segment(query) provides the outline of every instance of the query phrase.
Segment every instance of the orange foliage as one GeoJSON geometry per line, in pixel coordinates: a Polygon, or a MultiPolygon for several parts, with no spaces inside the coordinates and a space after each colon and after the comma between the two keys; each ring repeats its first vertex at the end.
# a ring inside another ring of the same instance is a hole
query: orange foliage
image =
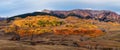
{"type": "Polygon", "coordinates": [[[85,29],[73,29],[65,28],[63,29],[55,29],[53,30],[54,34],[63,35],[72,35],[70,34],[76,35],[80,35],[85,36],[86,35],[92,37],[96,37],[101,35],[105,33],[100,30],[95,29],[97,30],[93,29],[94,30],[85,29]]]}
{"type": "Polygon", "coordinates": [[[98,26],[97,26],[93,24],[92,25],[92,20],[90,20],[80,19],[76,17],[75,19],[75,17],[71,17],[71,16],[65,19],[61,19],[53,16],[49,16],[48,15],[44,16],[39,16],[31,17],[31,16],[21,19],[19,18],[18,20],[18,18],[11,23],[13,24],[11,24],[9,29],[5,29],[8,30],[5,32],[15,32],[15,33],[20,35],[21,37],[25,36],[29,36],[33,34],[37,35],[40,34],[45,33],[49,33],[53,32],[55,34],[69,35],[74,34],[74,35],[78,35],[78,34],[82,36],[86,35],[89,36],[94,37],[102,35],[104,32],[103,32],[100,30],[99,30],[98,26]],[[61,29],[52,29],[54,28],[63,28],[61,29]],[[15,27],[16,25],[18,28],[17,30],[15,27]],[[27,29],[24,29],[25,28],[27,29]]]}
{"type": "Polygon", "coordinates": [[[21,37],[26,36],[32,35],[32,33],[35,33],[31,30],[19,29],[17,32],[21,37]]]}

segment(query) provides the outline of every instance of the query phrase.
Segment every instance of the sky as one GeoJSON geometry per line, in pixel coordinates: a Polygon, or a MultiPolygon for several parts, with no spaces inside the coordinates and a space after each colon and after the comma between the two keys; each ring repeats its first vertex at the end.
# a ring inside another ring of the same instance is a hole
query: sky
{"type": "Polygon", "coordinates": [[[9,17],[21,14],[28,13],[36,11],[39,11],[44,9],[55,10],[65,10],[80,9],[85,9],[100,10],[109,10],[114,11],[118,13],[120,12],[119,8],[120,10],[120,0],[0,0],[0,17],[9,17]]]}

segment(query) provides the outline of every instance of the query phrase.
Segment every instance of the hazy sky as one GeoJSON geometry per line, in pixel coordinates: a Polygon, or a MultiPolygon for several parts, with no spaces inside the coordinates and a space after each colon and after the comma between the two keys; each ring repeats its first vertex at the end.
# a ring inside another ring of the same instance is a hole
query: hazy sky
{"type": "Polygon", "coordinates": [[[120,12],[119,8],[120,10],[120,0],[0,0],[0,16],[6,17],[7,15],[8,17],[20,14],[28,13],[29,12],[33,12],[39,10],[47,9],[54,10],[64,10],[79,9],[90,9],[105,10],[109,10],[117,12],[120,12]]]}

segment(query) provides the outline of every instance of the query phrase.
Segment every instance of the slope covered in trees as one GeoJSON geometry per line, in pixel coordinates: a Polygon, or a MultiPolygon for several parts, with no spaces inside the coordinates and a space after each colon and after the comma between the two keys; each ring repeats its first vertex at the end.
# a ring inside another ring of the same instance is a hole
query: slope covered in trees
{"type": "MultiPolygon", "coordinates": [[[[9,23],[8,24],[7,23],[5,27],[1,27],[1,29],[4,28],[5,33],[4,33],[5,35],[0,34],[1,38],[2,39],[6,39],[15,40],[19,41],[17,43],[19,42],[23,44],[27,44],[27,45],[29,44],[39,46],[46,44],[44,45],[56,46],[60,45],[65,46],[75,47],[78,48],[83,47],[89,50],[89,49],[94,50],[94,49],[97,50],[115,49],[119,49],[120,45],[119,41],[120,29],[120,24],[116,22],[105,22],[93,19],[83,19],[73,16],[67,16],[67,17],[63,19],[64,18],[57,18],[56,16],[46,15],[41,15],[37,16],[28,16],[25,18],[16,17],[16,18],[9,23]]],[[[1,23],[5,23],[3,22],[1,22],[1,23]]],[[[74,48],[73,50],[75,50],[74,48]]],[[[6,20],[5,22],[6,23],[6,20]]]]}
{"type": "Polygon", "coordinates": [[[102,30],[97,26],[93,23],[92,24],[92,20],[79,19],[79,18],[72,16],[68,16],[67,18],[63,19],[58,18],[54,16],[44,15],[42,16],[38,16],[32,17],[34,16],[29,16],[23,19],[21,18],[16,18],[9,27],[9,28],[6,29],[6,33],[14,32],[15,33],[20,35],[21,36],[26,36],[35,34],[35,35],[39,34],[37,35],[45,33],[51,33],[61,35],[76,35],[85,36],[94,37],[99,36],[104,34],[106,32],[102,32],[104,31],[102,30]]]}

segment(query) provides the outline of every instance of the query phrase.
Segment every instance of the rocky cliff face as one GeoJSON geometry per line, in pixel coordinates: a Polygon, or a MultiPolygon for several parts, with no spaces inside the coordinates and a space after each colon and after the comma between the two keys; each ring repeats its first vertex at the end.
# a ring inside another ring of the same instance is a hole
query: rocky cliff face
{"type": "MultiPolygon", "coordinates": [[[[51,11],[49,9],[49,13],[50,12],[53,14],[64,18],[64,17],[69,16],[76,16],[82,18],[87,18],[96,19],[102,21],[109,22],[107,21],[116,22],[114,21],[120,22],[120,15],[119,15],[116,13],[111,11],[103,10],[87,10],[75,9],[76,10],[64,11],[51,11]]],[[[46,11],[46,13],[47,13],[47,12],[46,11]]]]}

